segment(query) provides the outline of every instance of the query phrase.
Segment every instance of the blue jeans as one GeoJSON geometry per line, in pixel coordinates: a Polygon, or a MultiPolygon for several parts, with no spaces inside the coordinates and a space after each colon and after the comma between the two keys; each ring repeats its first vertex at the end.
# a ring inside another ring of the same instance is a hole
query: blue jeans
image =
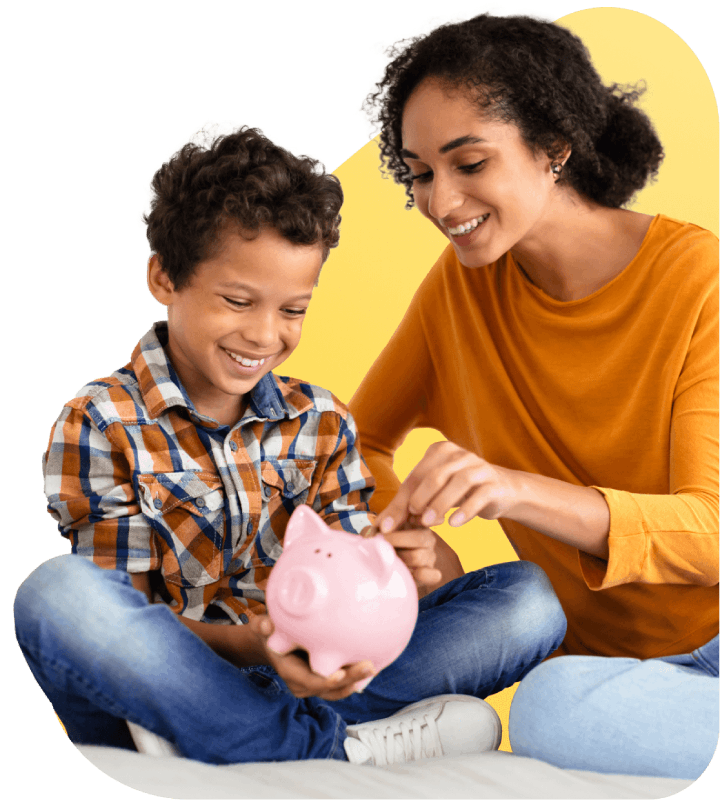
{"type": "Polygon", "coordinates": [[[558,657],[541,664],[522,681],[513,698],[509,721],[509,736],[514,753],[541,759],[560,767],[609,773],[695,779],[705,770],[712,758],[718,742],[718,636],[691,653],[646,660],[581,656],[558,657]]]}
{"type": "Polygon", "coordinates": [[[76,554],[50,560],[33,572],[18,590],[15,606],[16,635],[29,665],[74,742],[133,748],[124,720],[130,720],[172,742],[184,756],[211,763],[221,763],[318,758],[346,759],[342,745],[347,724],[383,718],[418,700],[444,693],[460,693],[483,698],[516,682],[561,644],[566,626],[565,617],[545,573],[533,563],[515,562],[497,565],[462,576],[421,599],[416,629],[403,655],[375,677],[364,692],[339,701],[295,697],[270,667],[239,669],[213,652],[203,641],[182,624],[165,604],[148,604],[146,596],[132,587],[129,574],[101,569],[76,554]]]}

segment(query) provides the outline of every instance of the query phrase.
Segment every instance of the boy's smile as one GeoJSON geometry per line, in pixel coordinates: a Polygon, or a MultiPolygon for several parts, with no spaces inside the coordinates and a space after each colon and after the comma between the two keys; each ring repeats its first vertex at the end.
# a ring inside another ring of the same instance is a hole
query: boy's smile
{"type": "Polygon", "coordinates": [[[323,262],[323,245],[298,245],[287,240],[273,228],[266,228],[252,240],[235,231],[227,231],[216,254],[198,265],[189,284],[177,291],[155,256],[149,264],[148,281],[152,294],[168,308],[168,355],[197,411],[228,425],[234,425],[243,413],[247,395],[263,376],[287,359],[299,343],[303,320],[323,262]]]}

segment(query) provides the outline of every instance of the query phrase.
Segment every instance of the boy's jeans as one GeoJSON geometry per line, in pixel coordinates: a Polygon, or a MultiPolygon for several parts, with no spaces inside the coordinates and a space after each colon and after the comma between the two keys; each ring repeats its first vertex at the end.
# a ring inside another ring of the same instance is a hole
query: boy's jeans
{"type": "Polygon", "coordinates": [[[462,576],[423,598],[414,635],[402,656],[375,677],[364,692],[339,701],[295,698],[270,667],[239,669],[217,655],[178,620],[167,606],[149,603],[124,572],[104,570],[75,554],[52,559],[35,570],[19,589],[15,604],[16,633],[27,662],[75,743],[132,747],[125,720],[130,720],[174,743],[184,756],[212,763],[344,757],[345,725],[385,717],[418,700],[448,692],[485,697],[515,683],[559,645],[565,633],[566,619],[544,572],[534,564],[520,561],[497,565],[462,576]]]}

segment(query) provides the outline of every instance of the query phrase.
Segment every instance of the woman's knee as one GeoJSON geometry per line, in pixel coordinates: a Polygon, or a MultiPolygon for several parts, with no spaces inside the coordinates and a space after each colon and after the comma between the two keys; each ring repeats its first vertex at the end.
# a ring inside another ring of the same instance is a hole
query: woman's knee
{"type": "Polygon", "coordinates": [[[548,741],[557,742],[554,726],[560,709],[568,700],[568,694],[571,690],[568,681],[572,682],[572,657],[558,657],[542,663],[529,672],[520,683],[516,690],[511,703],[508,732],[513,753],[521,755],[549,760],[547,750],[548,741]]]}

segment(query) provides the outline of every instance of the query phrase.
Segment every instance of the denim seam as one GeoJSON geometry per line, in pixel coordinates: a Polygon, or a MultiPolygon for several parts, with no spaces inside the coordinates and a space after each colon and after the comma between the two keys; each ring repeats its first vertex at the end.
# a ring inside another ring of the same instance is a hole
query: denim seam
{"type": "Polygon", "coordinates": [[[339,746],[342,746],[345,737],[341,738],[341,731],[346,734],[347,725],[339,714],[337,714],[337,720],[334,739],[330,752],[327,758],[332,759],[334,758],[339,746]]]}
{"type": "Polygon", "coordinates": [[[692,652],[691,656],[694,660],[699,666],[705,672],[712,677],[718,677],[718,673],[713,664],[703,657],[701,653],[696,655],[696,652],[692,652]]]}

